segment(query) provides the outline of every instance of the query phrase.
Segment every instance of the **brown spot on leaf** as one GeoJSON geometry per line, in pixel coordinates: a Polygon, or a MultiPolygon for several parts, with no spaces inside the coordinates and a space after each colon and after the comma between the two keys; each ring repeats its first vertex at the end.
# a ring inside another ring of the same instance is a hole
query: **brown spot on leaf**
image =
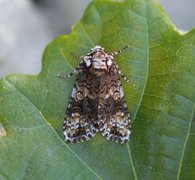
{"type": "Polygon", "coordinates": [[[4,137],[5,135],[6,137],[6,132],[2,124],[0,122],[0,138],[4,137]]]}

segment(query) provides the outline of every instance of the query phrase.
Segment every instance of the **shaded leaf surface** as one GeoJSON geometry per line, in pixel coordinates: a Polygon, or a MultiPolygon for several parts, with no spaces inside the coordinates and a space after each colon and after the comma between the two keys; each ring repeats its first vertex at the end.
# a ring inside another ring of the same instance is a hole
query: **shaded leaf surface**
{"type": "Polygon", "coordinates": [[[61,35],[48,45],[43,56],[43,65],[41,73],[36,76],[12,74],[0,80],[0,121],[6,132],[6,136],[0,138],[0,179],[112,179],[192,179],[195,175],[195,124],[194,116],[195,102],[195,34],[194,30],[184,35],[179,34],[155,0],[128,0],[124,2],[114,2],[102,0],[96,0],[90,4],[80,22],[73,28],[73,32],[69,35],[61,35]],[[124,74],[137,85],[132,87],[123,82],[126,100],[133,119],[131,140],[129,144],[123,145],[107,141],[99,134],[87,142],[70,145],[64,144],[62,130],[63,118],[74,82],[75,77],[64,80],[58,78],[57,73],[69,74],[79,62],[70,54],[84,55],[97,44],[103,46],[109,52],[119,49],[129,43],[131,47],[115,59],[124,74]]]}

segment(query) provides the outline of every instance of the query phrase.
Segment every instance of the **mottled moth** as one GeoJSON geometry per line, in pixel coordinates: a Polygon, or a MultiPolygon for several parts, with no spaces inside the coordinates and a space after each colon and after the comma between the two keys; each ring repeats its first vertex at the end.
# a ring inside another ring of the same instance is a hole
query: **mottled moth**
{"type": "Polygon", "coordinates": [[[125,143],[129,141],[131,124],[131,118],[125,101],[124,94],[121,84],[120,77],[122,77],[126,82],[130,83],[130,81],[122,74],[114,60],[114,57],[126,49],[129,46],[125,46],[123,49],[107,54],[101,46],[95,46],[87,55],[80,57],[81,60],[79,64],[72,73],[65,76],[58,74],[59,77],[63,78],[67,78],[73,75],[73,74],[77,74],[77,76],[72,92],[69,102],[64,120],[63,130],[64,138],[67,143],[71,143],[82,142],[91,138],[95,136],[96,132],[100,132],[106,139],[121,143],[125,143]]]}

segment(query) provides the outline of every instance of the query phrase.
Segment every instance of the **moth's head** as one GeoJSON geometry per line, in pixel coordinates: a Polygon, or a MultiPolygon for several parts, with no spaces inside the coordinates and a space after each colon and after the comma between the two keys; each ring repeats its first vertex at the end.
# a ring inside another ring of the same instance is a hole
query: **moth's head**
{"type": "Polygon", "coordinates": [[[88,53],[87,56],[84,57],[84,61],[86,65],[86,66],[91,68],[92,72],[94,72],[94,74],[100,75],[106,71],[108,71],[109,67],[112,65],[113,61],[113,57],[107,54],[101,46],[96,46],[90,50],[92,51],[88,53]]]}

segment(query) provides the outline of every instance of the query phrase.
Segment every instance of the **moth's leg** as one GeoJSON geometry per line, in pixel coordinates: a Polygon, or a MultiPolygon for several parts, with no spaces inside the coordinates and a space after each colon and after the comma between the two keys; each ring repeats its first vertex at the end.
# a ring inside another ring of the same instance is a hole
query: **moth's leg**
{"type": "Polygon", "coordinates": [[[75,70],[69,74],[65,75],[59,74],[57,76],[64,79],[68,78],[77,73],[75,70]]]}
{"type": "Polygon", "coordinates": [[[82,65],[83,61],[81,61],[81,63],[72,71],[74,72],[70,72],[72,73],[66,75],[58,74],[58,77],[65,79],[71,77],[73,75],[78,73],[81,68],[82,70],[82,65]]]}
{"type": "Polygon", "coordinates": [[[111,52],[110,55],[113,56],[117,55],[124,51],[126,49],[130,47],[130,45],[127,45],[121,49],[117,51],[111,52]]]}

